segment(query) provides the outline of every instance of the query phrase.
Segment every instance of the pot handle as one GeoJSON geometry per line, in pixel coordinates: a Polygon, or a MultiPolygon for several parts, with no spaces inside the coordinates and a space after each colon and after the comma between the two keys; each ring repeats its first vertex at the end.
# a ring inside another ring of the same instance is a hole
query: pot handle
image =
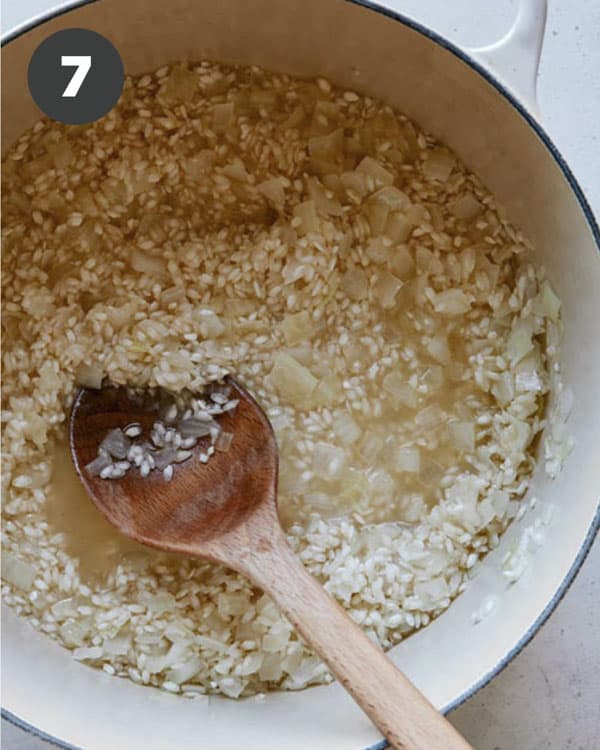
{"type": "Polygon", "coordinates": [[[537,77],[543,42],[547,13],[548,0],[519,0],[517,16],[511,28],[499,41],[487,46],[466,49],[467,53],[488,68],[520,98],[535,115],[539,115],[539,106],[536,94],[537,77]]]}

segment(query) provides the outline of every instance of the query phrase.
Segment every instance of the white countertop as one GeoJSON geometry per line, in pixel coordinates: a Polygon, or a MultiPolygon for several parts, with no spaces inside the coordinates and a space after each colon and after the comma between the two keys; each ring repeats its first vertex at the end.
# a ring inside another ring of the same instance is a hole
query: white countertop
{"type": "MultiPolygon", "coordinates": [[[[561,604],[535,638],[500,675],[449,717],[477,750],[598,750],[600,744],[600,541],[596,540],[585,565],[561,604]]],[[[587,195],[596,216],[600,218],[600,0],[551,0],[538,89],[543,124],[570,165],[587,195]]],[[[403,0],[387,0],[388,5],[406,13],[459,43],[480,46],[498,39],[509,26],[517,5],[516,0],[403,0]]],[[[6,29],[55,4],[52,0],[2,0],[2,25],[6,29]]],[[[50,746],[2,721],[2,742],[4,750],[41,750],[50,746]]]]}

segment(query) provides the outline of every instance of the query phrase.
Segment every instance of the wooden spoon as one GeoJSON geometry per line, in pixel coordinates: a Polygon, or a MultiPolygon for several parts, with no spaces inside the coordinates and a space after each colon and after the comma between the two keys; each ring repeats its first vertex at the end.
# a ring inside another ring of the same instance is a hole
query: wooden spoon
{"type": "Polygon", "coordinates": [[[267,592],[288,619],[394,747],[409,750],[466,750],[471,747],[309,574],[287,542],[278,517],[277,500],[278,455],[274,432],[265,414],[250,394],[231,378],[232,396],[240,400],[236,411],[218,418],[224,430],[235,434],[229,452],[215,454],[205,465],[194,456],[176,467],[171,482],[166,482],[158,470],[143,478],[133,469],[120,479],[100,479],[83,468],[97,456],[98,446],[109,430],[138,421],[148,434],[158,416],[129,398],[125,388],[83,389],[77,394],[70,417],[70,446],[76,470],[97,507],[115,527],[131,539],[162,550],[182,553],[220,563],[242,573],[267,592]]]}

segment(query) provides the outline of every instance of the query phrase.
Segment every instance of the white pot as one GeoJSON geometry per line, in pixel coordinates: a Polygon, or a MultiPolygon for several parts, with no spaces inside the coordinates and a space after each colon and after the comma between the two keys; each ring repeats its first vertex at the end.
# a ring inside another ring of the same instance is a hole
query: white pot
{"type": "MultiPolygon", "coordinates": [[[[487,557],[475,581],[440,618],[392,650],[392,657],[439,708],[449,711],[495,675],[534,634],[564,594],[585,557],[600,523],[600,400],[597,393],[600,368],[600,234],[579,187],[560,155],[538,123],[533,90],[545,19],[545,0],[522,0],[517,21],[509,34],[493,47],[465,52],[413,21],[368,2],[357,4],[340,0],[170,0],[103,0],[93,3],[57,2],[46,18],[33,19],[29,26],[9,32],[3,53],[4,143],[9,144],[39,116],[28,93],[26,74],[29,57],[43,38],[64,27],[87,27],[108,36],[120,51],[129,74],[147,71],[173,60],[206,58],[257,64],[306,76],[322,74],[336,82],[387,100],[451,146],[507,207],[513,220],[527,233],[562,300],[565,329],[563,352],[564,378],[576,396],[568,426],[577,443],[559,478],[551,483],[539,469],[530,492],[541,499],[534,510],[508,530],[497,549],[487,557]],[[516,584],[508,587],[501,571],[501,559],[529,523],[546,515],[549,505],[555,510],[543,545],[531,558],[529,567],[516,584]],[[476,626],[471,617],[490,594],[497,596],[497,608],[476,626]]],[[[108,676],[74,661],[70,654],[8,611],[3,613],[2,698],[7,718],[54,738],[57,744],[92,749],[167,750],[180,747],[262,750],[265,746],[299,750],[357,750],[381,741],[379,734],[337,684],[296,693],[272,693],[264,701],[212,698],[206,705],[108,676]]]]}

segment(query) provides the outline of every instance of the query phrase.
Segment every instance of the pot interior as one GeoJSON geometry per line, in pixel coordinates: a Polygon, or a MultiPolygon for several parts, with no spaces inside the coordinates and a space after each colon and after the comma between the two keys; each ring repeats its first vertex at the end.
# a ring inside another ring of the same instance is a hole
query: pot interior
{"type": "MultiPolygon", "coordinates": [[[[596,397],[597,374],[600,369],[600,339],[596,331],[600,313],[600,257],[590,221],[558,161],[524,115],[486,79],[452,51],[407,24],[345,0],[222,0],[217,3],[174,0],[167,5],[151,0],[101,0],[58,17],[13,40],[3,51],[3,142],[8,146],[40,116],[29,95],[26,76],[29,57],[43,38],[64,27],[86,27],[104,34],[118,47],[130,75],[150,70],[170,61],[208,59],[258,65],[303,76],[323,75],[340,85],[382,98],[447,143],[504,203],[512,220],[524,230],[562,301],[565,332],[562,353],[563,377],[576,398],[567,428],[576,445],[557,480],[548,481],[541,461],[529,493],[540,499],[536,507],[507,530],[499,547],[485,559],[474,582],[441,617],[391,651],[394,659],[439,708],[452,706],[491,674],[519,645],[548,609],[591,538],[600,487],[597,450],[600,439],[600,402],[596,397]],[[547,521],[552,508],[552,520],[544,527],[545,543],[535,552],[523,576],[510,587],[502,574],[501,559],[537,518],[547,521]],[[491,595],[497,597],[495,610],[474,626],[473,615],[491,595]]],[[[263,747],[267,732],[273,746],[284,739],[287,749],[363,747],[378,740],[378,734],[337,685],[309,689],[299,693],[273,693],[260,703],[253,699],[235,702],[222,698],[189,702],[162,692],[112,678],[75,662],[68,653],[7,611],[4,617],[3,658],[4,703],[8,710],[52,735],[88,749],[123,745],[162,749],[196,736],[204,745],[263,747]]]]}

